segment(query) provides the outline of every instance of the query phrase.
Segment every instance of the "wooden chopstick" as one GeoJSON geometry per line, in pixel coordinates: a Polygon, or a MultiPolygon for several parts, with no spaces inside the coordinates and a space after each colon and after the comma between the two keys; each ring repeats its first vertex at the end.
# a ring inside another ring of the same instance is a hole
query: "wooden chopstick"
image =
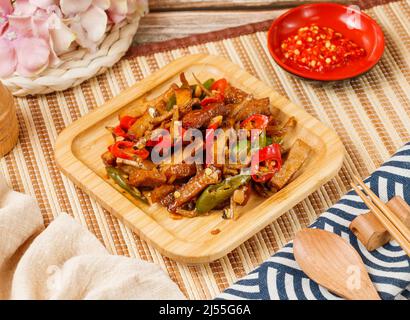
{"type": "Polygon", "coordinates": [[[356,176],[352,177],[362,188],[367,194],[373,202],[384,214],[397,229],[401,232],[408,242],[410,242],[410,231],[408,228],[397,216],[381,199],[377,197],[369,187],[365,185],[363,181],[361,180],[356,176]]]}
{"type": "Polygon", "coordinates": [[[397,227],[393,224],[377,206],[358,188],[355,184],[351,183],[352,187],[368,207],[375,215],[382,224],[389,232],[391,235],[399,244],[409,257],[410,255],[410,243],[397,227]]]}

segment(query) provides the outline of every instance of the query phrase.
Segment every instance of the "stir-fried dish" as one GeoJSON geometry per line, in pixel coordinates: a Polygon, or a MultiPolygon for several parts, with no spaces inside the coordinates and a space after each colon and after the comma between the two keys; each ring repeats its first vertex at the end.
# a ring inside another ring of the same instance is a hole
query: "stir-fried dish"
{"type": "Polygon", "coordinates": [[[224,219],[235,219],[238,215],[237,207],[246,205],[253,192],[263,197],[268,197],[286,186],[299,172],[308,159],[312,148],[299,138],[287,149],[284,143],[297,124],[295,118],[290,118],[283,122],[278,121],[277,113],[271,105],[269,98],[257,98],[233,86],[225,79],[200,81],[194,74],[195,83],[189,84],[182,72],[180,76],[181,85],[173,84],[160,96],[152,100],[136,101],[119,114],[119,124],[115,127],[106,127],[113,135],[114,141],[102,156],[109,178],[133,197],[151,205],[157,203],[167,208],[172,218],[193,217],[211,213],[215,210],[222,210],[224,219]]]}

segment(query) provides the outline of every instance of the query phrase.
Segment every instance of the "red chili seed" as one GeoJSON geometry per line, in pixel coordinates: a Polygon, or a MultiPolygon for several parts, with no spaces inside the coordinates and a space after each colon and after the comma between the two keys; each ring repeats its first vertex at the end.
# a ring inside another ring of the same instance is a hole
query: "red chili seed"
{"type": "Polygon", "coordinates": [[[343,35],[328,27],[322,27],[312,24],[310,26],[299,28],[296,35],[290,36],[281,43],[281,49],[286,61],[300,68],[318,72],[328,71],[348,64],[352,61],[366,56],[366,51],[351,40],[345,38],[343,35]]]}

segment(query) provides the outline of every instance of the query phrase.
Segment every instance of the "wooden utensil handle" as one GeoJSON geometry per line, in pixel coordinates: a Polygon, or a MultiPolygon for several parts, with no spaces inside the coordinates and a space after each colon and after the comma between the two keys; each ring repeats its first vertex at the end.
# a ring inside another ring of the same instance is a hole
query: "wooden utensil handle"
{"type": "MultiPolygon", "coordinates": [[[[364,246],[365,246],[368,251],[372,251],[382,246],[391,240],[391,237],[389,233],[379,221],[375,215],[371,211],[355,218],[351,223],[349,227],[350,229],[364,246]]],[[[400,196],[396,196],[387,202],[387,205],[404,224],[410,229],[410,207],[400,196]]]]}
{"type": "Polygon", "coordinates": [[[10,91],[5,88],[0,81],[0,158],[6,154],[14,147],[17,142],[19,129],[17,120],[15,104],[14,103],[14,99],[10,91]]]}

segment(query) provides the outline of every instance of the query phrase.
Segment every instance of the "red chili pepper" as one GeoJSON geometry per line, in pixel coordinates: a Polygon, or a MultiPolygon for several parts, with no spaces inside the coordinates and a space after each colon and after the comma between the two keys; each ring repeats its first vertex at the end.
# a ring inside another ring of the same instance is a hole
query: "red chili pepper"
{"type": "Polygon", "coordinates": [[[204,98],[200,103],[202,107],[206,107],[208,105],[212,103],[222,102],[224,101],[224,97],[223,94],[219,93],[217,93],[217,94],[211,97],[204,98]]]}
{"type": "Polygon", "coordinates": [[[136,122],[137,118],[129,116],[125,116],[120,119],[120,127],[125,130],[127,130],[136,122]]]}
{"type": "Polygon", "coordinates": [[[132,156],[125,151],[126,148],[129,149],[133,147],[134,145],[134,143],[129,141],[118,141],[111,146],[107,149],[116,157],[127,159],[132,159],[132,156]]]}
{"type": "Polygon", "coordinates": [[[120,158],[131,160],[133,159],[135,155],[139,157],[143,160],[144,160],[149,157],[149,153],[145,148],[143,149],[134,149],[135,144],[133,143],[135,142],[127,141],[117,141],[115,144],[111,145],[108,149],[115,157],[120,158]]]}
{"type": "Polygon", "coordinates": [[[209,129],[215,130],[219,127],[219,123],[214,123],[208,126],[210,127],[206,128],[209,129]]]}
{"type": "Polygon", "coordinates": [[[275,172],[279,171],[281,169],[282,161],[280,149],[280,144],[272,144],[261,149],[255,154],[252,157],[251,167],[252,179],[256,182],[262,183],[266,182],[272,178],[275,172]],[[266,174],[261,174],[259,166],[260,162],[265,162],[266,166],[268,170],[266,174]]]}
{"type": "Polygon", "coordinates": [[[158,140],[154,141],[155,140],[148,140],[145,145],[148,147],[153,147],[155,146],[163,140],[163,138],[161,135],[158,140]]]}
{"type": "Polygon", "coordinates": [[[223,78],[218,80],[213,83],[210,89],[213,90],[218,91],[222,94],[224,94],[225,90],[228,85],[228,83],[226,79],[223,78]]]}
{"type": "Polygon", "coordinates": [[[214,123],[209,126],[208,127],[206,131],[205,140],[206,144],[205,142],[204,148],[210,146],[213,140],[213,136],[214,132],[219,126],[219,124],[218,123],[214,123]]]}
{"type": "MultiPolygon", "coordinates": [[[[160,135],[154,140],[151,139],[147,141],[145,145],[148,147],[153,147],[162,142],[164,138],[164,136],[162,135],[160,135]]],[[[169,134],[169,130],[167,129],[163,129],[166,130],[168,131],[169,134]]]]}
{"type": "Polygon", "coordinates": [[[127,135],[127,133],[122,129],[120,125],[119,125],[115,127],[112,131],[113,134],[120,137],[126,137],[127,135]]]}
{"type": "Polygon", "coordinates": [[[185,128],[181,127],[181,137],[185,137],[184,136],[187,130],[185,128]]]}
{"type": "MultiPolygon", "coordinates": [[[[222,116],[217,116],[212,119],[206,131],[205,139],[204,150],[209,150],[213,147],[213,143],[215,130],[219,128],[222,123],[222,116]]],[[[209,167],[212,163],[212,153],[211,155],[208,151],[206,154],[206,161],[205,168],[209,167]]]]}
{"type": "Polygon", "coordinates": [[[222,121],[222,116],[218,116],[214,118],[213,118],[206,131],[205,141],[208,142],[208,139],[209,141],[211,135],[213,135],[215,130],[221,125],[222,121]],[[215,121],[212,121],[213,120],[215,121]]]}
{"type": "Polygon", "coordinates": [[[150,154],[149,151],[144,148],[143,149],[139,149],[134,151],[134,154],[138,156],[143,160],[147,159],[148,158],[150,154]]]}
{"type": "Polygon", "coordinates": [[[255,114],[242,121],[241,126],[247,129],[258,129],[263,130],[267,127],[269,120],[269,118],[265,115],[259,114],[255,114]]]}

